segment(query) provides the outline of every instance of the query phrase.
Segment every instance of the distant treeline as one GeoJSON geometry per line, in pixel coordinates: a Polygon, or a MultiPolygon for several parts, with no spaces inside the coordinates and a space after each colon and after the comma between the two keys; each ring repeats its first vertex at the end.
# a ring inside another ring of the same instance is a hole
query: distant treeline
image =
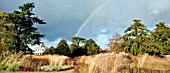
{"type": "Polygon", "coordinates": [[[93,55],[101,52],[99,51],[101,50],[99,46],[91,39],[87,40],[85,38],[77,37],[76,36],[72,38],[72,44],[68,45],[65,39],[63,39],[58,43],[56,47],[51,46],[50,48],[46,49],[46,51],[42,54],[55,54],[64,55],[72,57],[86,55],[93,55]]]}

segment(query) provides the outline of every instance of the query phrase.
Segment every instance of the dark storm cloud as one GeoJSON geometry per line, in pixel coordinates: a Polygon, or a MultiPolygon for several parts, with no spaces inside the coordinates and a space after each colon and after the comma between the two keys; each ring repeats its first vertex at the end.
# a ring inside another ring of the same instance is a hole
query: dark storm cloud
{"type": "Polygon", "coordinates": [[[92,12],[96,5],[100,3],[102,1],[98,0],[92,0],[94,1],[88,0],[80,1],[74,0],[70,1],[62,0],[49,1],[45,0],[37,1],[31,1],[27,0],[25,1],[18,2],[14,1],[1,1],[0,3],[2,3],[1,10],[8,12],[12,12],[14,10],[19,8],[17,7],[23,4],[23,3],[30,2],[35,2],[36,6],[34,10],[34,13],[39,17],[42,19],[44,19],[47,24],[45,25],[36,25],[36,27],[38,27],[40,32],[46,34],[46,39],[51,40],[51,41],[61,37],[64,38],[69,39],[74,36],[74,35],[81,24],[88,15],[92,12]],[[9,5],[6,5],[7,4],[9,5]]]}
{"type": "Polygon", "coordinates": [[[99,0],[89,1],[91,0],[78,1],[77,0],[67,1],[62,0],[51,1],[44,0],[38,3],[37,4],[37,9],[34,11],[38,14],[37,15],[42,17],[47,23],[47,25],[45,26],[38,26],[41,32],[46,34],[46,36],[45,38],[49,40],[55,40],[57,38],[64,38],[69,39],[74,36],[77,30],[80,26],[81,24],[85,19],[93,10],[98,3],[100,3],[100,0],[98,1],[99,0]],[[98,2],[95,2],[96,1],[98,2]]]}
{"type": "MultiPolygon", "coordinates": [[[[168,24],[170,24],[170,14],[169,16],[170,10],[170,0],[137,0],[139,1],[133,0],[107,0],[109,2],[108,3],[97,11],[94,15],[87,23],[82,30],[79,35],[86,38],[92,38],[99,42],[98,43],[102,44],[102,46],[108,42],[103,42],[101,41],[106,41],[109,37],[115,33],[119,33],[123,34],[124,30],[129,26],[132,24],[134,19],[139,19],[149,28],[153,28],[158,22],[163,21],[167,23],[168,24]]],[[[73,36],[74,36],[76,32],[86,18],[88,18],[90,14],[91,14],[99,7],[102,2],[106,0],[54,0],[41,0],[37,1],[33,0],[22,0],[18,1],[10,0],[0,0],[0,10],[2,10],[7,12],[11,12],[14,10],[18,9],[18,6],[22,5],[23,3],[30,2],[35,2],[36,6],[34,12],[38,17],[45,20],[47,24],[45,25],[36,25],[36,27],[38,27],[40,32],[46,34],[46,36],[44,39],[52,41],[58,40],[56,39],[61,38],[59,39],[64,38],[69,39],[73,36]]]]}

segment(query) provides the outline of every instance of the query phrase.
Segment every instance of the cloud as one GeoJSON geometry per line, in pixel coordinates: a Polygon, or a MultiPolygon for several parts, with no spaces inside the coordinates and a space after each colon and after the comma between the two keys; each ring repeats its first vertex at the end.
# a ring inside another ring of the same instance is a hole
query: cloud
{"type": "MultiPolygon", "coordinates": [[[[152,28],[154,27],[157,22],[162,21],[167,21],[167,19],[163,18],[165,12],[168,11],[168,4],[165,4],[164,6],[164,3],[168,3],[168,0],[164,1],[157,1],[159,0],[153,1],[155,0],[147,1],[149,0],[138,1],[134,2],[133,0],[128,1],[128,2],[124,0],[117,1],[115,0],[110,0],[109,3],[99,10],[90,20],[85,26],[82,30],[79,35],[86,38],[94,38],[94,39],[100,34],[102,34],[103,30],[104,29],[108,30],[103,33],[106,34],[111,34],[118,33],[123,34],[124,30],[132,24],[134,19],[141,19],[142,21],[147,27],[152,28]],[[154,14],[158,9],[159,13],[157,16],[153,16],[154,14]],[[156,5],[160,2],[162,5],[156,5]],[[159,9],[162,6],[163,10],[159,9]]],[[[55,39],[53,38],[59,37],[63,37],[69,39],[73,36],[79,27],[86,18],[99,6],[100,2],[98,2],[97,0],[98,4],[95,4],[96,1],[84,1],[80,3],[79,1],[74,1],[70,2],[60,1],[57,4],[54,0],[54,2],[48,4],[45,2],[44,1],[42,5],[48,6],[51,8],[47,9],[44,9],[41,5],[41,11],[37,12],[40,14],[46,15],[45,17],[47,21],[48,24],[43,27],[40,27],[39,31],[47,33],[46,39],[48,39],[51,41],[55,39]],[[50,14],[42,14],[45,13],[45,12],[50,14]],[[52,12],[47,12],[47,11],[51,11],[52,12]],[[45,27],[48,26],[48,28],[45,27]]]]}
{"type": "Polygon", "coordinates": [[[101,32],[104,33],[107,31],[106,29],[102,29],[101,32]]]}
{"type": "Polygon", "coordinates": [[[103,49],[104,49],[108,46],[105,45],[108,43],[108,39],[109,39],[111,35],[105,34],[101,34],[97,35],[96,39],[95,39],[97,44],[103,49]]]}
{"type": "Polygon", "coordinates": [[[43,39],[42,42],[44,42],[45,46],[49,47],[54,46],[55,48],[61,39],[62,41],[62,38],[57,38],[56,40],[52,41],[46,40],[48,39],[43,39]]]}
{"type": "Polygon", "coordinates": [[[167,11],[168,10],[170,10],[169,6],[170,8],[170,1],[168,0],[160,0],[162,1],[158,0],[151,1],[152,5],[151,3],[148,8],[150,12],[150,14],[154,15],[158,15],[167,11]]]}
{"type": "Polygon", "coordinates": [[[28,45],[30,49],[31,48],[33,50],[37,49],[41,49],[41,46],[39,45],[33,45],[35,46],[28,45]]]}
{"type": "MultiPolygon", "coordinates": [[[[132,24],[134,19],[139,19],[149,28],[153,28],[158,22],[163,21],[169,24],[170,23],[169,19],[170,19],[169,11],[170,13],[170,1],[168,0],[140,0],[136,1],[132,0],[125,1],[127,0],[109,0],[109,2],[104,6],[100,9],[94,15],[88,22],[84,27],[80,33],[80,37],[96,39],[98,43],[103,46],[106,44],[102,42],[108,40],[108,36],[113,36],[109,34],[111,34],[118,33],[123,34],[124,30],[132,24]]],[[[74,36],[76,32],[83,22],[87,19],[89,15],[93,13],[98,6],[105,0],[80,0],[82,1],[74,0],[69,1],[67,0],[45,0],[37,1],[33,0],[13,1],[5,0],[1,0],[0,3],[0,10],[2,10],[7,12],[11,12],[14,10],[18,9],[18,6],[22,5],[23,3],[30,2],[30,1],[35,2],[36,6],[35,7],[34,12],[39,18],[44,19],[44,21],[48,24],[44,25],[38,25],[34,26],[37,27],[39,32],[45,34],[46,34],[46,36],[42,41],[50,42],[45,44],[49,45],[53,45],[56,46],[58,40],[56,39],[63,38],[70,39],[74,36]]]]}
{"type": "Polygon", "coordinates": [[[47,25],[43,26],[36,26],[39,27],[39,31],[46,34],[46,36],[45,38],[51,41],[56,40],[53,38],[57,38],[61,37],[69,39],[72,37],[73,37],[77,30],[80,26],[84,20],[94,9],[101,0],[96,0],[92,1],[88,0],[79,1],[75,0],[69,1],[62,0],[48,1],[44,0],[38,3],[37,1],[37,9],[35,11],[37,15],[44,19],[47,23],[47,25]]]}

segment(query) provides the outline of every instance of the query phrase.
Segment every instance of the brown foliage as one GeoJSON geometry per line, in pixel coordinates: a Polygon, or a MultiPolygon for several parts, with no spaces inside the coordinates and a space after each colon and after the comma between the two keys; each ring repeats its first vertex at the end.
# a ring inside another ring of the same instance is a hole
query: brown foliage
{"type": "Polygon", "coordinates": [[[118,52],[119,51],[118,46],[122,41],[120,39],[121,35],[120,37],[120,34],[116,33],[116,34],[112,36],[109,40],[108,45],[107,43],[108,48],[108,52],[118,52]]]}

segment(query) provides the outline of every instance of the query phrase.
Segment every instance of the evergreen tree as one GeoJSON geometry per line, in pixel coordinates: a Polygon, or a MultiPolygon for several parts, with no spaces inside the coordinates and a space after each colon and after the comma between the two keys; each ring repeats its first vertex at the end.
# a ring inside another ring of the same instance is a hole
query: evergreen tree
{"type": "Polygon", "coordinates": [[[37,17],[35,17],[35,14],[33,12],[33,8],[35,7],[34,3],[27,3],[22,6],[19,6],[20,11],[14,11],[13,13],[9,13],[10,18],[13,22],[13,25],[16,30],[14,33],[14,37],[15,37],[17,41],[13,46],[17,52],[22,51],[24,51],[26,54],[26,50],[30,50],[30,47],[29,49],[28,44],[34,45],[37,44],[39,45],[40,43],[40,39],[45,36],[41,34],[38,34],[40,33],[36,30],[38,29],[33,26],[36,23],[41,24],[45,24],[45,22],[37,17]]]}
{"type": "Polygon", "coordinates": [[[146,47],[147,42],[146,42],[148,39],[149,34],[148,33],[149,31],[144,24],[142,24],[140,20],[134,20],[133,22],[135,23],[133,24],[125,30],[125,35],[122,36],[121,38],[122,38],[124,42],[120,45],[122,49],[126,52],[129,52],[133,54],[134,55],[143,54],[141,53],[146,53],[147,51],[147,45],[146,47]]]}
{"type": "Polygon", "coordinates": [[[156,25],[156,27],[152,33],[151,31],[151,37],[150,35],[152,42],[153,40],[153,44],[152,45],[154,46],[152,46],[155,51],[154,50],[153,54],[161,55],[166,54],[170,54],[170,34],[169,36],[170,32],[170,27],[166,25],[165,24],[164,22],[160,22],[160,23],[156,25]]]}

